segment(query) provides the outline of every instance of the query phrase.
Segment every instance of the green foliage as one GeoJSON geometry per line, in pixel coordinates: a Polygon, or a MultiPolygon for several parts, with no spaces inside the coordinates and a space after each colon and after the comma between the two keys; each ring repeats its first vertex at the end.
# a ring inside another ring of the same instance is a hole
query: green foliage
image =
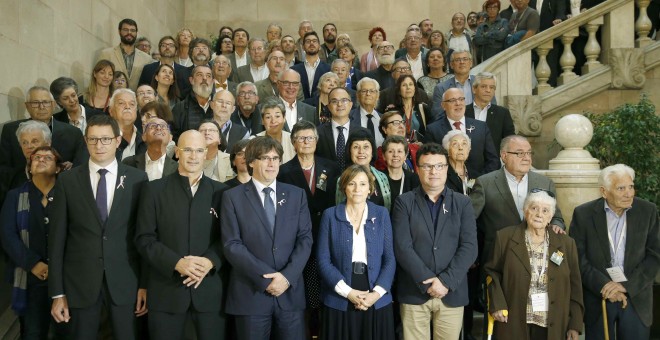
{"type": "Polygon", "coordinates": [[[636,174],[635,183],[637,196],[658,204],[660,200],[660,116],[656,115],[655,105],[649,100],[646,94],[642,94],[639,103],[633,104],[625,104],[608,113],[600,114],[586,113],[585,116],[590,119],[594,126],[593,139],[586,149],[596,158],[600,160],[603,167],[619,163],[625,164],[633,168],[636,174]]]}
{"type": "Polygon", "coordinates": [[[211,51],[212,53],[216,51],[215,50],[219,37],[212,34],[210,35],[209,36],[209,40],[211,43],[211,51]]]}

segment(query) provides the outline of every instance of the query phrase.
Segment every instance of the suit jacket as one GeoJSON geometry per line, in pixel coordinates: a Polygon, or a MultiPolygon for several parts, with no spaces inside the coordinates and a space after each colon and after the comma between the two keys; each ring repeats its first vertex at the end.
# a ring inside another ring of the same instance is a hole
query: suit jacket
{"type": "Polygon", "coordinates": [[[276,213],[275,226],[272,233],[262,203],[254,184],[250,181],[227,191],[224,195],[222,202],[221,220],[224,254],[232,267],[229,282],[229,287],[225,311],[230,314],[239,315],[271,315],[274,303],[286,311],[301,310],[306,308],[305,291],[302,273],[310,254],[312,245],[311,223],[306,196],[303,190],[287,184],[278,182],[276,194],[276,213]],[[290,282],[290,286],[280,297],[273,297],[265,291],[272,279],[263,278],[263,274],[279,272],[290,282]]]}
{"type": "Polygon", "coordinates": [[[467,189],[467,193],[463,192],[463,184],[462,180],[455,170],[450,164],[447,168],[447,171],[446,186],[452,190],[457,193],[465,194],[469,194],[470,189],[468,187],[467,189]]]}
{"type": "MultiPolygon", "coordinates": [[[[180,94],[179,99],[183,99],[187,94],[191,86],[189,79],[190,74],[187,68],[177,63],[174,63],[174,66],[176,81],[180,94]]],[[[145,84],[150,85],[156,74],[156,72],[161,63],[162,62],[156,61],[158,62],[151,63],[144,66],[141,75],[139,79],[138,86],[145,84]]]]}
{"type": "MultiPolygon", "coordinates": [[[[466,164],[470,178],[477,178],[482,175],[499,169],[501,165],[499,157],[494,145],[490,130],[484,122],[465,117],[466,134],[471,138],[471,149],[466,164]]],[[[448,119],[445,117],[427,126],[425,142],[434,142],[442,145],[442,138],[452,129],[449,123],[448,119]]]]}
{"type": "MultiPolygon", "coordinates": [[[[263,102],[266,98],[277,97],[280,95],[276,94],[276,90],[270,80],[269,78],[258,81],[254,83],[257,88],[257,92],[259,96],[260,102],[263,102]]],[[[302,87],[298,87],[297,101],[301,101],[305,99],[304,98],[302,87]]]]}
{"type": "MultiPolygon", "coordinates": [[[[317,127],[318,137],[319,137],[315,154],[320,157],[336,162],[338,161],[337,157],[335,140],[334,139],[332,128],[332,121],[321,124],[317,127]]],[[[358,120],[350,120],[349,131],[348,136],[352,132],[356,130],[361,128],[360,121],[358,120]]]]}
{"type": "MultiPolygon", "coordinates": [[[[341,296],[334,289],[338,282],[343,281],[351,287],[352,273],[352,261],[354,232],[353,227],[346,217],[346,204],[342,203],[329,209],[324,212],[321,223],[317,248],[317,256],[322,289],[321,294],[324,305],[339,310],[345,311],[349,308],[354,308],[349,303],[348,299],[341,296]]],[[[393,282],[396,266],[392,241],[392,227],[388,210],[371,202],[367,201],[368,213],[366,222],[364,226],[368,267],[367,271],[370,289],[379,286],[388,292],[373,305],[376,310],[392,303],[391,287],[393,282]]]]}
{"type": "MultiPolygon", "coordinates": [[[[565,0],[544,0],[541,7],[540,16],[540,22],[539,33],[549,28],[553,27],[552,21],[558,19],[562,20],[566,20],[567,9],[565,0]]],[[[534,9],[536,9],[536,3],[534,3],[534,9]]],[[[531,7],[531,0],[530,5],[531,7]]]]}
{"type": "MultiPolygon", "coordinates": [[[[433,105],[432,109],[435,116],[440,116],[444,115],[444,109],[441,107],[442,97],[445,91],[450,88],[461,88],[462,86],[456,81],[455,77],[451,77],[446,80],[437,84],[434,90],[432,99],[433,105]]],[[[472,85],[476,76],[470,75],[467,81],[470,85],[470,91],[472,91],[472,85]]],[[[491,104],[497,104],[495,95],[491,101],[491,104]]],[[[465,101],[466,106],[470,105],[473,103],[465,101]]]]}
{"type": "MultiPolygon", "coordinates": [[[[487,116],[486,123],[491,133],[496,151],[500,149],[501,141],[504,137],[515,134],[515,129],[510,112],[507,108],[492,104],[487,111],[487,116]]],[[[475,113],[474,104],[466,105],[465,116],[470,118],[475,119],[475,113]]]]}
{"type": "MultiPolygon", "coordinates": [[[[470,194],[470,198],[472,202],[480,231],[484,232],[484,246],[482,254],[482,260],[484,261],[490,258],[496,234],[496,232],[508,226],[521,224],[521,220],[508,184],[503,166],[501,169],[482,176],[477,179],[470,194]]],[[[556,194],[555,185],[551,179],[535,172],[531,171],[528,174],[528,191],[535,188],[544,189],[556,194]]],[[[560,209],[557,207],[554,215],[550,223],[557,225],[565,229],[564,223],[560,209]]]]}
{"type": "Polygon", "coordinates": [[[139,195],[144,183],[148,181],[146,172],[118,163],[117,183],[111,208],[106,221],[102,223],[90,182],[89,163],[59,174],[54,190],[52,205],[50,212],[49,255],[49,296],[66,294],[69,308],[87,308],[96,303],[101,292],[104,278],[113,303],[117,305],[134,304],[138,288],[138,279],[140,275],[140,258],[133,241],[139,195]]]}
{"type": "Polygon", "coordinates": [[[140,77],[144,66],[153,62],[151,56],[136,48],[134,50],[134,60],[132,69],[130,73],[128,71],[125,63],[120,45],[113,47],[109,47],[101,51],[97,60],[105,59],[111,61],[115,66],[115,71],[122,71],[128,78],[128,85],[130,89],[134,91],[137,89],[140,77]]]}
{"type": "MultiPolygon", "coordinates": [[[[52,119],[51,121],[52,145],[62,157],[62,160],[71,162],[76,166],[80,165],[86,162],[89,157],[82,133],[79,129],[67,123],[52,119]]],[[[28,119],[16,120],[18,121],[9,122],[3,126],[2,133],[0,137],[0,166],[5,166],[15,169],[24,169],[26,165],[26,160],[19,143],[16,133],[20,123],[27,121],[28,119]]]]}
{"type": "Polygon", "coordinates": [[[233,124],[239,125],[245,127],[250,133],[250,135],[255,135],[260,132],[264,131],[264,126],[263,128],[260,110],[258,104],[250,116],[250,119],[245,121],[246,126],[243,125],[243,118],[238,105],[236,105],[236,109],[231,115],[231,120],[233,124]]]}
{"type": "Polygon", "coordinates": [[[371,78],[375,80],[379,83],[381,91],[388,88],[393,87],[395,84],[393,77],[392,79],[391,71],[386,70],[381,64],[374,70],[369,71],[363,74],[363,78],[367,77],[371,78]]]}
{"type": "Polygon", "coordinates": [[[317,94],[318,90],[317,88],[320,77],[324,74],[331,71],[330,65],[326,64],[327,63],[320,61],[315,71],[314,76],[313,83],[310,89],[309,82],[307,72],[305,67],[305,63],[296,64],[290,68],[294,70],[300,74],[303,92],[305,99],[312,97],[317,94]]]}
{"type": "MultiPolygon", "coordinates": [[[[524,222],[515,226],[510,226],[497,232],[496,240],[493,255],[485,264],[485,272],[492,277],[493,281],[488,287],[490,299],[490,313],[501,310],[508,310],[510,316],[507,323],[496,322],[494,331],[498,339],[528,339],[528,331],[526,317],[526,312],[531,276],[531,267],[525,239],[525,231],[528,225],[524,222]]],[[[564,339],[568,330],[575,330],[581,333],[584,313],[584,309],[580,268],[578,264],[578,254],[574,240],[566,235],[558,235],[548,228],[547,232],[549,237],[547,272],[548,281],[547,290],[549,303],[548,320],[548,334],[547,339],[564,339]],[[548,259],[556,252],[563,252],[563,260],[559,266],[548,259]]]]}
{"type": "MultiPolygon", "coordinates": [[[[320,121],[319,117],[316,113],[316,109],[312,106],[303,102],[304,101],[297,100],[296,103],[297,113],[298,117],[298,121],[305,120],[310,122],[315,125],[319,125],[320,121]]],[[[293,128],[288,126],[288,123],[285,122],[284,126],[284,130],[289,132],[293,128]]]]}
{"type": "MultiPolygon", "coordinates": [[[[135,149],[135,155],[142,154],[146,152],[147,147],[146,143],[142,140],[142,134],[136,127],[135,149]]],[[[123,151],[129,146],[129,142],[128,142],[122,137],[120,144],[115,153],[118,162],[121,162],[123,159],[123,151]]]]}
{"type": "MultiPolygon", "coordinates": [[[[238,83],[237,71],[239,67],[237,66],[236,61],[236,57],[235,52],[234,52],[226,56],[230,60],[232,71],[228,78],[229,79],[230,79],[234,82],[238,83]]],[[[245,65],[249,65],[251,62],[251,58],[249,54],[249,52],[246,48],[245,55],[246,53],[247,64],[245,65]]]]}
{"type": "Polygon", "coordinates": [[[441,300],[450,307],[466,306],[469,302],[467,280],[467,272],[477,257],[477,243],[476,228],[473,209],[468,198],[449,189],[445,189],[441,210],[438,214],[436,226],[433,222],[422,187],[421,186],[398,197],[392,211],[392,224],[394,228],[394,248],[398,265],[397,272],[397,298],[400,303],[419,305],[425,303],[431,298],[426,291],[430,285],[421,284],[425,280],[436,276],[449,289],[449,293],[441,300]]]}
{"type": "Polygon", "coordinates": [[[251,73],[250,69],[250,65],[248,62],[248,64],[237,68],[235,72],[235,76],[234,78],[236,83],[240,83],[246,81],[253,83],[255,82],[251,73]]]}
{"type": "Polygon", "coordinates": [[[193,197],[188,178],[177,173],[173,174],[151,182],[145,185],[140,202],[135,242],[140,253],[149,265],[148,276],[148,309],[170,313],[185,313],[192,305],[197,312],[208,312],[219,311],[221,307],[223,284],[220,273],[225,268],[220,231],[220,222],[217,212],[222,208],[220,204],[223,192],[229,187],[202,175],[197,191],[193,197]],[[188,287],[182,284],[183,277],[175,270],[176,263],[186,255],[205,257],[213,263],[213,267],[198,288],[188,287]]]}
{"type": "MultiPolygon", "coordinates": [[[[634,198],[632,206],[626,213],[627,230],[625,243],[624,266],[623,270],[628,281],[621,284],[626,288],[629,306],[636,312],[644,325],[650,327],[652,323],[653,297],[653,286],[654,280],[660,266],[660,230],[658,216],[658,211],[656,205],[640,198],[634,198]]],[[[611,267],[610,244],[608,238],[607,222],[604,207],[605,202],[603,197],[580,205],[575,208],[570,228],[570,236],[575,239],[579,256],[580,266],[584,291],[585,315],[585,325],[592,325],[599,321],[601,313],[601,296],[600,291],[604,285],[611,280],[605,269],[611,267]]]]}
{"type": "MultiPolygon", "coordinates": [[[[146,152],[134,155],[124,159],[122,163],[131,167],[136,168],[143,171],[146,171],[146,152]]],[[[161,178],[165,177],[173,173],[177,172],[178,168],[178,162],[169,157],[165,156],[163,171],[161,178]]]]}

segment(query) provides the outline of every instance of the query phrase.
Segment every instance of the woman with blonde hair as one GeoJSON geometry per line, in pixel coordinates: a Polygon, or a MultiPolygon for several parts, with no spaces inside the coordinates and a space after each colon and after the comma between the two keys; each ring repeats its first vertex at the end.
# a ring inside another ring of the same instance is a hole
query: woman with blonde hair
{"type": "Polygon", "coordinates": [[[103,59],[97,62],[92,71],[90,83],[87,90],[83,95],[83,104],[93,110],[108,113],[108,107],[109,101],[115,89],[114,80],[115,66],[111,61],[103,59]]]}

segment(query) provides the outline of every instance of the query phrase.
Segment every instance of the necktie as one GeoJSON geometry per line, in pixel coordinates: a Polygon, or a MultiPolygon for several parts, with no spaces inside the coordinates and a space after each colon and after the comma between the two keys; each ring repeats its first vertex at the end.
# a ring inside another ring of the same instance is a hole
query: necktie
{"type": "Polygon", "coordinates": [[[265,187],[263,190],[264,196],[264,208],[269,224],[270,224],[271,232],[273,231],[275,223],[275,209],[273,201],[271,198],[270,194],[273,190],[273,189],[269,187],[265,187]]]}
{"type": "Polygon", "coordinates": [[[374,125],[372,120],[373,116],[373,114],[367,114],[367,128],[375,139],[375,130],[374,125]]]}
{"type": "Polygon", "coordinates": [[[97,187],[96,196],[96,204],[100,214],[102,222],[105,222],[108,216],[107,199],[107,191],[106,180],[105,176],[108,171],[107,169],[99,169],[98,172],[100,176],[97,187]]]}
{"type": "Polygon", "coordinates": [[[454,126],[456,130],[461,130],[461,122],[459,121],[457,121],[453,123],[454,126]]]}
{"type": "Polygon", "coordinates": [[[337,127],[338,133],[338,134],[336,146],[336,150],[338,162],[341,171],[343,171],[345,167],[345,159],[344,159],[346,143],[343,133],[343,131],[344,127],[340,126],[337,127]]]}

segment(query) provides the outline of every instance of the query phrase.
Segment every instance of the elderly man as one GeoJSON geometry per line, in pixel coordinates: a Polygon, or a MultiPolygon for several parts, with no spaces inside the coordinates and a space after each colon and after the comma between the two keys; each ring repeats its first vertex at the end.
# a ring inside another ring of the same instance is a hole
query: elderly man
{"type": "Polygon", "coordinates": [[[318,132],[319,138],[316,153],[319,156],[337,162],[342,172],[346,166],[345,162],[346,148],[346,144],[349,134],[361,127],[360,121],[355,116],[351,117],[350,113],[352,105],[352,101],[349,93],[344,88],[338,87],[330,91],[328,108],[331,113],[331,121],[324,123],[318,127],[318,132]]]}
{"type": "Polygon", "coordinates": [[[229,78],[232,73],[231,62],[226,56],[222,55],[217,55],[214,60],[213,65],[214,88],[216,93],[217,93],[223,90],[227,90],[235,96],[236,94],[237,83],[229,80],[229,78]]]}
{"type": "Polygon", "coordinates": [[[182,98],[190,91],[190,85],[187,79],[189,72],[187,68],[175,62],[175,58],[177,54],[177,49],[175,39],[171,36],[165,36],[160,39],[158,46],[161,55],[160,60],[144,66],[142,73],[139,79],[139,84],[141,85],[145,84],[150,85],[160,65],[165,64],[173,66],[176,76],[177,85],[182,98]]]}
{"type": "Polygon", "coordinates": [[[206,152],[204,136],[196,131],[186,131],[181,135],[176,153],[180,161],[177,172],[145,185],[140,202],[135,242],[142,257],[149,265],[148,289],[149,293],[149,333],[153,339],[184,339],[186,319],[190,318],[195,327],[197,339],[225,339],[225,317],[222,311],[223,277],[226,272],[222,251],[219,213],[222,194],[229,187],[205,176],[203,172],[203,160],[206,152]]]}
{"type": "MultiPolygon", "coordinates": [[[[474,47],[471,36],[469,28],[466,27],[466,18],[464,14],[460,12],[456,12],[452,17],[451,25],[452,27],[450,31],[446,34],[447,40],[448,48],[454,51],[469,51],[471,55],[474,55],[474,47]]],[[[453,70],[453,64],[452,67],[453,70]]]]}
{"type": "Polygon", "coordinates": [[[623,164],[616,164],[602,170],[599,180],[601,198],[586,203],[575,208],[570,228],[570,234],[575,240],[580,260],[580,269],[582,277],[585,309],[585,331],[587,340],[604,339],[604,334],[601,301],[605,298],[609,339],[648,339],[652,322],[654,280],[660,266],[660,235],[657,205],[643,199],[636,197],[634,184],[635,174],[633,169],[623,164]]]}
{"type": "Polygon", "coordinates": [[[267,42],[269,43],[273,41],[281,39],[282,35],[282,27],[280,24],[276,23],[270,23],[268,27],[267,28],[266,34],[267,42]]]}
{"type": "Polygon", "coordinates": [[[261,114],[258,106],[259,98],[256,86],[250,82],[242,82],[237,87],[237,103],[235,111],[232,113],[231,118],[232,122],[247,128],[249,135],[255,135],[264,130],[261,119],[261,114]]]}
{"type": "Polygon", "coordinates": [[[67,169],[84,163],[87,159],[88,155],[84,147],[82,132],[77,128],[72,125],[53,119],[53,111],[55,104],[52,94],[47,88],[39,86],[34,86],[28,90],[24,104],[31,118],[10,122],[4,125],[0,139],[0,167],[15,169],[24,169],[26,165],[26,159],[22,151],[16,132],[21,123],[30,120],[40,121],[48,125],[52,133],[52,145],[61,155],[67,169]]]}
{"type": "Polygon", "coordinates": [[[385,89],[393,86],[394,84],[391,74],[395,60],[395,48],[393,44],[387,41],[383,41],[378,46],[376,56],[379,66],[374,70],[369,71],[364,74],[364,77],[368,77],[376,80],[379,84],[381,89],[385,89]]]}
{"type": "Polygon", "coordinates": [[[304,20],[300,22],[298,30],[299,38],[296,42],[296,46],[295,59],[302,62],[305,58],[306,53],[304,47],[304,37],[306,33],[314,31],[312,23],[308,20],[304,20]]]}
{"type": "Polygon", "coordinates": [[[358,107],[355,108],[350,112],[351,120],[358,121],[360,122],[360,126],[365,128],[371,132],[375,139],[377,148],[381,146],[384,139],[382,135],[378,130],[378,127],[380,123],[380,113],[375,109],[378,102],[380,93],[379,92],[380,88],[378,82],[371,78],[363,77],[357,84],[357,99],[358,107]]]}
{"type": "Polygon", "coordinates": [[[234,75],[234,81],[239,83],[244,81],[255,82],[268,78],[269,71],[265,64],[265,58],[267,53],[266,48],[266,41],[261,38],[254,38],[249,41],[248,45],[249,53],[251,60],[249,64],[238,68],[234,75]]]}
{"type": "Polygon", "coordinates": [[[455,129],[460,130],[468,135],[471,141],[471,147],[466,164],[467,170],[470,178],[475,178],[500,168],[500,164],[490,131],[484,122],[470,118],[465,118],[465,97],[461,89],[451,88],[444,93],[441,103],[446,112],[445,116],[427,126],[426,133],[426,141],[440,143],[445,135],[450,131],[455,129]]]}
{"type": "Polygon", "coordinates": [[[149,39],[147,37],[141,36],[136,39],[136,43],[135,44],[136,48],[140,50],[149,55],[151,55],[151,43],[149,39]]]}
{"type": "Polygon", "coordinates": [[[512,118],[508,109],[504,107],[491,103],[495,95],[497,78],[492,73],[482,72],[475,76],[472,83],[473,101],[472,105],[466,105],[465,116],[471,118],[486,122],[491,134],[496,150],[499,150],[501,141],[505,137],[515,134],[515,130],[512,118]]]}
{"type": "Polygon", "coordinates": [[[283,54],[284,52],[286,66],[289,68],[301,61],[296,57],[296,45],[295,41],[291,35],[285,35],[281,40],[281,47],[283,54]]]}
{"type": "Polygon", "coordinates": [[[422,36],[419,30],[411,30],[407,31],[404,39],[406,48],[398,51],[395,56],[398,59],[403,58],[410,64],[412,71],[412,75],[417,79],[423,76],[427,73],[425,60],[426,51],[423,50],[422,45],[422,36]]]}
{"type": "Polygon", "coordinates": [[[110,116],[117,121],[121,131],[121,141],[119,146],[116,151],[117,160],[120,161],[131,156],[142,153],[147,149],[142,138],[142,134],[138,130],[135,125],[137,117],[137,100],[135,94],[131,90],[125,89],[117,89],[109,100],[110,116]]]}
{"type": "Polygon", "coordinates": [[[294,70],[300,74],[302,88],[305,99],[307,99],[315,96],[318,90],[318,82],[320,77],[327,72],[330,72],[330,66],[319,58],[320,43],[317,33],[313,31],[307,33],[304,35],[303,44],[305,52],[305,57],[302,63],[292,66],[291,69],[294,70]]]}
{"type": "Polygon", "coordinates": [[[399,196],[394,205],[392,213],[394,248],[398,264],[397,281],[397,299],[400,303],[404,339],[431,339],[430,332],[432,328],[434,339],[458,339],[460,335],[464,306],[468,304],[467,272],[477,257],[477,240],[474,214],[469,198],[446,187],[448,160],[447,152],[439,145],[434,143],[427,143],[417,151],[417,159],[420,187],[399,196]]]}
{"type": "Polygon", "coordinates": [[[320,46],[319,57],[323,62],[331,63],[333,60],[328,60],[331,53],[335,52],[336,47],[337,35],[337,29],[335,23],[326,23],[323,27],[322,31],[324,43],[320,46]]]}
{"type": "Polygon", "coordinates": [[[241,139],[247,139],[250,135],[247,128],[240,124],[233,123],[230,118],[235,109],[235,98],[229,91],[223,91],[216,94],[211,102],[211,107],[213,111],[213,120],[220,126],[220,136],[222,143],[221,151],[231,151],[234,144],[241,139]]]}
{"type": "Polygon", "coordinates": [[[135,48],[135,44],[138,31],[137,23],[133,20],[127,18],[120,21],[118,27],[118,31],[120,38],[120,45],[113,47],[108,47],[100,52],[98,60],[104,59],[112,62],[115,66],[115,70],[123,72],[128,78],[128,87],[133,90],[137,88],[142,71],[144,66],[153,62],[152,56],[140,50],[135,48]]]}
{"type": "MultiPolygon", "coordinates": [[[[256,82],[255,85],[260,96],[260,100],[263,101],[271,97],[276,97],[280,95],[280,90],[278,87],[278,78],[281,72],[287,69],[286,58],[282,51],[273,50],[268,57],[266,64],[268,68],[269,74],[266,79],[256,82]]],[[[304,98],[302,88],[298,85],[297,99],[302,101],[304,98]]]]}
{"type": "Polygon", "coordinates": [[[301,120],[305,120],[311,122],[315,125],[319,125],[319,118],[315,110],[312,106],[302,102],[299,97],[301,85],[301,78],[298,73],[290,69],[287,69],[279,73],[277,86],[279,97],[284,104],[286,111],[284,112],[286,122],[284,128],[285,131],[290,131],[294,124],[301,120]]]}
{"type": "Polygon", "coordinates": [[[177,162],[167,156],[166,151],[168,143],[173,139],[169,129],[169,125],[163,120],[159,118],[152,118],[147,123],[144,128],[145,129],[142,135],[142,139],[146,147],[146,152],[123,159],[122,163],[135,168],[145,171],[150,181],[164,177],[175,172],[178,166],[177,162]]]}
{"type": "MultiPolygon", "coordinates": [[[[384,89],[381,88],[380,97],[377,108],[378,112],[384,112],[395,107],[396,96],[400,96],[399,90],[396,86],[398,79],[403,75],[412,75],[412,68],[406,59],[397,59],[392,69],[391,76],[393,81],[392,86],[384,89]]],[[[431,106],[431,102],[423,88],[422,88],[415,82],[416,90],[416,96],[430,107],[431,106]]],[[[430,123],[431,121],[426,122],[430,123]]]]}
{"type": "Polygon", "coordinates": [[[172,127],[172,133],[176,142],[180,134],[184,131],[191,129],[197,129],[202,120],[212,118],[212,111],[210,107],[210,101],[213,90],[213,76],[211,68],[207,65],[194,65],[189,80],[192,87],[192,91],[186,98],[175,105],[172,111],[174,120],[172,127]]]}

